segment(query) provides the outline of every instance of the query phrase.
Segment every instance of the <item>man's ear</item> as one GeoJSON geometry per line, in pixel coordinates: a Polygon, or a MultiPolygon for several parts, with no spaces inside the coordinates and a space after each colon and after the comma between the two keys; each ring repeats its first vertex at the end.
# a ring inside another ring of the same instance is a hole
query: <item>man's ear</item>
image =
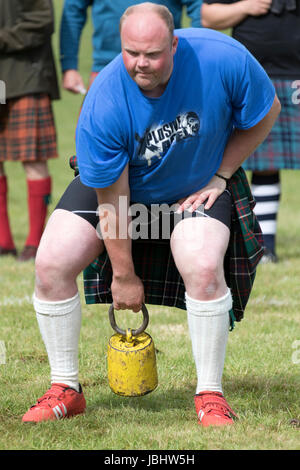
{"type": "Polygon", "coordinates": [[[172,51],[173,55],[175,54],[177,49],[178,43],[178,37],[176,36],[174,36],[172,42],[172,51]]]}

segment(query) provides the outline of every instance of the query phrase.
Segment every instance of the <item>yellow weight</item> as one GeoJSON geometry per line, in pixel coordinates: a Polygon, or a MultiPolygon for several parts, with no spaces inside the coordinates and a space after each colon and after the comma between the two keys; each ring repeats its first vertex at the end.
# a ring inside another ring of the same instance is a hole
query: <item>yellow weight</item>
{"type": "Polygon", "coordinates": [[[122,396],[135,397],[144,395],[153,391],[158,386],[158,381],[154,343],[150,335],[142,330],[148,323],[148,313],[146,308],[143,304],[144,324],[137,330],[121,330],[116,326],[113,313],[113,307],[110,308],[110,318],[112,327],[118,332],[110,338],[108,345],[107,363],[108,369],[108,380],[111,390],[115,393],[122,396]]]}

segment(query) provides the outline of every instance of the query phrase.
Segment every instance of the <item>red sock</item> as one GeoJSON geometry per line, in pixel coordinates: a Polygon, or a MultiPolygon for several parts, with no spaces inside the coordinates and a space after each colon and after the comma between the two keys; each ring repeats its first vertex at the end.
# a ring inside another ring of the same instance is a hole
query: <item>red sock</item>
{"type": "Polygon", "coordinates": [[[51,176],[43,179],[35,180],[27,180],[28,196],[29,225],[29,233],[26,241],[25,246],[31,246],[38,247],[43,231],[47,214],[47,208],[51,192],[51,176]]]}
{"type": "Polygon", "coordinates": [[[9,218],[7,208],[7,197],[8,189],[6,176],[2,175],[0,178],[0,247],[7,249],[14,249],[15,247],[10,228],[9,218]]]}

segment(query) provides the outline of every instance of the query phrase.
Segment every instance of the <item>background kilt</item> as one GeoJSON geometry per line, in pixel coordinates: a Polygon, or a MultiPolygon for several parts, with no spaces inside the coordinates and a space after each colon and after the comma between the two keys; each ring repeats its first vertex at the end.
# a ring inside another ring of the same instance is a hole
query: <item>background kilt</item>
{"type": "Polygon", "coordinates": [[[0,161],[20,161],[24,162],[41,161],[57,157],[56,133],[50,97],[46,94],[34,94],[18,98],[8,99],[5,105],[0,105],[0,161]]]}
{"type": "Polygon", "coordinates": [[[276,79],[272,80],[282,107],[281,112],[270,133],[266,139],[250,157],[244,162],[243,167],[246,170],[255,170],[259,171],[268,170],[293,169],[300,169],[300,104],[293,103],[292,96],[296,89],[292,87],[293,80],[280,80],[276,79]]]}

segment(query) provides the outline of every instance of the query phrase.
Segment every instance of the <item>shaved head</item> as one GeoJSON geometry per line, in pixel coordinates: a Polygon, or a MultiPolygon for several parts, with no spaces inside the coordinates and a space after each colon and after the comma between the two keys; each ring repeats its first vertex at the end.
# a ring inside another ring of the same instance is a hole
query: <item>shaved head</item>
{"type": "Polygon", "coordinates": [[[173,17],[171,13],[168,8],[162,5],[157,4],[149,2],[143,3],[131,6],[126,9],[120,20],[120,32],[121,34],[123,24],[127,18],[131,15],[135,13],[145,15],[153,13],[162,19],[166,26],[170,34],[171,38],[173,37],[174,29],[174,22],[173,17]]]}

